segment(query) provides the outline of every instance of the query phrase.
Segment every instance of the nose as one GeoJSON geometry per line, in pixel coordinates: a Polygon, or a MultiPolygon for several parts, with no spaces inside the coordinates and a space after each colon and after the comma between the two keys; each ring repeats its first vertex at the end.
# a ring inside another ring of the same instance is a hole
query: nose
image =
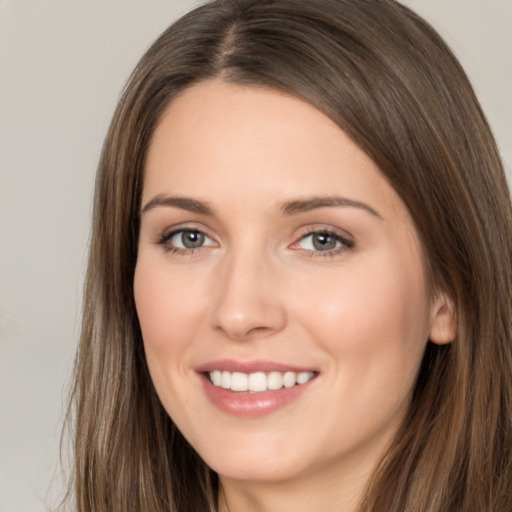
{"type": "Polygon", "coordinates": [[[213,328],[233,340],[246,340],[258,337],[268,336],[283,329],[286,323],[286,309],[282,297],[278,270],[262,257],[245,253],[237,256],[233,255],[225,261],[215,280],[215,298],[211,305],[210,321],[213,328]]]}

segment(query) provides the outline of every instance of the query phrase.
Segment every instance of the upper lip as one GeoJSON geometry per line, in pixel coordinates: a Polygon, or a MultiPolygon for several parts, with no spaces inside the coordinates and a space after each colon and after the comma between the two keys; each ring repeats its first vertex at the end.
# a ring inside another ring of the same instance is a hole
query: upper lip
{"type": "Polygon", "coordinates": [[[217,370],[222,371],[247,373],[247,374],[259,372],[269,373],[273,371],[285,372],[290,371],[298,373],[303,372],[316,372],[316,370],[310,367],[305,367],[292,364],[263,360],[242,361],[227,359],[221,359],[217,360],[213,360],[200,365],[195,368],[196,372],[201,373],[205,373],[217,370]]]}

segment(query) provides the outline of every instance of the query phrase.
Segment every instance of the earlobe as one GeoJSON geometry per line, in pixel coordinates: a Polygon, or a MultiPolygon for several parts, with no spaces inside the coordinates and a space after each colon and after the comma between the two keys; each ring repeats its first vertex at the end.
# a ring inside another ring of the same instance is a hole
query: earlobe
{"type": "Polygon", "coordinates": [[[457,318],[455,305],[453,300],[445,293],[440,293],[437,296],[432,305],[432,315],[429,338],[431,342],[439,345],[451,343],[455,338],[457,334],[457,318]]]}

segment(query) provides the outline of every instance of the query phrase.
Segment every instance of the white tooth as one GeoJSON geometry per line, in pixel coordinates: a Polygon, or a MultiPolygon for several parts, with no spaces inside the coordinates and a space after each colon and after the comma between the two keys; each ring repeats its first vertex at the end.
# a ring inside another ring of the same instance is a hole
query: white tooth
{"type": "Polygon", "coordinates": [[[283,385],[283,376],[281,372],[274,371],[269,373],[267,379],[267,385],[268,389],[272,390],[276,390],[280,389],[283,385]]]}
{"type": "Polygon", "coordinates": [[[236,391],[248,391],[248,378],[247,374],[239,372],[233,372],[231,375],[231,379],[230,386],[231,390],[236,391]]]}
{"type": "Polygon", "coordinates": [[[230,372],[226,371],[224,371],[222,372],[221,383],[221,387],[225,389],[229,389],[231,384],[231,376],[230,372]]]}
{"type": "Polygon", "coordinates": [[[248,382],[248,387],[249,391],[255,392],[264,391],[267,389],[267,378],[264,372],[257,372],[249,375],[248,382]]]}
{"type": "Polygon", "coordinates": [[[297,384],[303,384],[309,381],[313,376],[313,372],[302,372],[297,374],[297,384]]]}
{"type": "Polygon", "coordinates": [[[215,371],[210,372],[210,378],[212,382],[215,386],[221,386],[222,378],[222,374],[219,370],[215,370],[215,371]]]}
{"type": "Polygon", "coordinates": [[[286,372],[284,375],[283,379],[283,383],[286,388],[289,388],[294,386],[296,382],[296,373],[294,372],[286,372]]]}

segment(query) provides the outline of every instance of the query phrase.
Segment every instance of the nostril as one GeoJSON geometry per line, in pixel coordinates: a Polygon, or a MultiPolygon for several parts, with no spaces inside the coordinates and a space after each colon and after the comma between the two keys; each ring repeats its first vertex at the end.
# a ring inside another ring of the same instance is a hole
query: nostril
{"type": "Polygon", "coordinates": [[[244,340],[255,337],[259,337],[264,336],[271,333],[273,329],[269,327],[262,326],[250,327],[246,329],[242,326],[236,327],[232,325],[231,326],[223,325],[216,325],[216,330],[225,334],[229,336],[230,338],[240,340],[244,340]]]}
{"type": "Polygon", "coordinates": [[[251,335],[265,334],[271,332],[272,328],[271,330],[269,327],[253,327],[247,334],[248,336],[251,335]]]}

